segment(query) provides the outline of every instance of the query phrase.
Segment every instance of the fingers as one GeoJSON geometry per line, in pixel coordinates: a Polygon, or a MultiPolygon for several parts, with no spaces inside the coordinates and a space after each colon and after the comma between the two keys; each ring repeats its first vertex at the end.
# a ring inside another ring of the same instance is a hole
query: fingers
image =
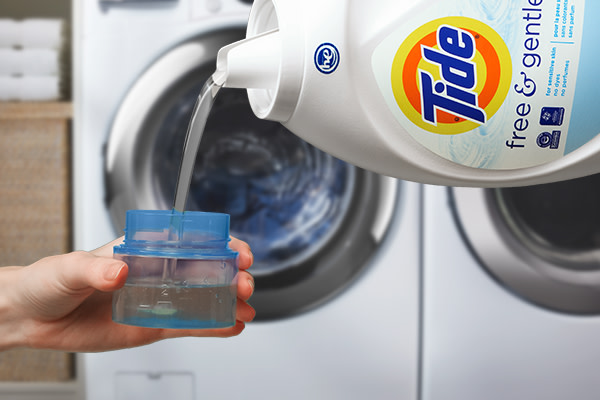
{"type": "Polygon", "coordinates": [[[147,341],[148,343],[159,340],[182,337],[216,337],[225,338],[239,335],[245,329],[245,324],[242,320],[237,320],[234,326],[229,328],[209,329],[204,330],[202,329],[192,330],[170,329],[153,329],[149,331],[147,328],[137,328],[146,330],[145,334],[152,334],[157,336],[147,341]]]}
{"type": "Polygon", "coordinates": [[[255,318],[256,312],[252,306],[247,303],[254,291],[254,279],[247,271],[240,271],[238,277],[237,298],[238,296],[236,315],[236,319],[245,322],[250,322],[255,318]]]}
{"type": "Polygon", "coordinates": [[[236,308],[236,319],[243,322],[250,322],[256,317],[256,312],[253,307],[244,301],[237,301],[236,308]]]}
{"type": "Polygon", "coordinates": [[[253,261],[253,255],[251,251],[250,246],[245,242],[241,240],[231,236],[230,246],[233,250],[239,252],[238,259],[238,267],[241,269],[248,269],[252,265],[253,261]]]}
{"type": "Polygon", "coordinates": [[[237,296],[242,300],[247,301],[252,295],[254,291],[254,279],[251,274],[246,271],[240,271],[238,274],[237,296]]]}
{"type": "Polygon", "coordinates": [[[254,318],[256,314],[255,309],[245,302],[238,299],[236,306],[236,322],[234,327],[213,329],[184,330],[180,329],[160,329],[162,330],[151,329],[161,337],[154,340],[160,340],[169,338],[184,337],[218,337],[225,338],[239,335],[244,329],[247,322],[251,322],[254,318]]]}

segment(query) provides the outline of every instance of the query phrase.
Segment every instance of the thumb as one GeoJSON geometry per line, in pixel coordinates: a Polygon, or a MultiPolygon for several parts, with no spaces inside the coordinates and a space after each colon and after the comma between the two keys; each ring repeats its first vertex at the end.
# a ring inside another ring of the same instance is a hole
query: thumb
{"type": "Polygon", "coordinates": [[[106,257],[99,257],[87,252],[80,251],[58,256],[61,261],[50,263],[55,267],[54,272],[58,282],[68,292],[77,292],[90,287],[102,291],[113,291],[124,285],[127,274],[127,265],[122,261],[106,257]]]}
{"type": "Polygon", "coordinates": [[[24,310],[37,318],[48,319],[53,319],[61,317],[71,312],[96,290],[110,292],[124,286],[128,269],[124,262],[105,257],[98,257],[86,252],[74,252],[72,253],[44,258],[31,265],[20,270],[20,273],[25,274],[20,281],[20,288],[18,292],[26,305],[24,310]]]}

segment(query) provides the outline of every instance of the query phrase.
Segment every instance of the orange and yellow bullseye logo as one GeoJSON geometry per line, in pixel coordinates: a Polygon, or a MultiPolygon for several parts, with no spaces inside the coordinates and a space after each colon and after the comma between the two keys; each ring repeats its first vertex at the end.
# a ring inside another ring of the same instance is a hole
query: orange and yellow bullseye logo
{"type": "Polygon", "coordinates": [[[509,51],[502,38],[489,26],[479,21],[464,17],[446,17],[429,22],[410,34],[399,48],[394,58],[391,75],[392,88],[397,104],[408,119],[417,126],[429,132],[440,134],[457,134],[467,132],[485,124],[498,110],[504,101],[510,88],[512,73],[512,64],[509,51]]]}

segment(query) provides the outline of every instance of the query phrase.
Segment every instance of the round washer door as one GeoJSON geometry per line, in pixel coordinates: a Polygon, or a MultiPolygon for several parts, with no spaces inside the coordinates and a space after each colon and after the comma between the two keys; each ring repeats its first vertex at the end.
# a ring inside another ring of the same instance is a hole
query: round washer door
{"type": "Polygon", "coordinates": [[[487,271],[501,283],[520,297],[543,307],[562,312],[576,314],[600,314],[600,207],[600,174],[589,177],[557,183],[525,187],[496,189],[455,188],[451,190],[456,219],[473,251],[487,271]]]}
{"type": "MultiPolygon", "coordinates": [[[[393,217],[399,188],[399,181],[362,170],[324,153],[295,136],[278,123],[257,119],[252,112],[244,90],[221,89],[208,120],[197,158],[186,209],[229,213],[231,217],[231,234],[251,244],[255,260],[251,271],[256,280],[256,290],[251,302],[256,309],[258,319],[281,318],[316,307],[343,290],[369,265],[368,261],[377,250],[393,217]]],[[[204,82],[214,71],[217,51],[223,46],[244,37],[244,30],[225,30],[180,44],[153,63],[134,85],[120,107],[111,130],[106,155],[106,176],[107,202],[116,230],[122,230],[127,209],[171,209],[186,130],[196,98],[204,82]]]]}

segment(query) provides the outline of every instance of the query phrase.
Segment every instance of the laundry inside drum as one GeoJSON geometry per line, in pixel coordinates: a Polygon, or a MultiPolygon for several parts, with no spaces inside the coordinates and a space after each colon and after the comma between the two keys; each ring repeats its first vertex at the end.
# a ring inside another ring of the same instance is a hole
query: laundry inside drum
{"type": "MultiPolygon", "coordinates": [[[[231,234],[251,244],[255,260],[253,268],[256,273],[275,272],[301,263],[324,247],[346,217],[354,189],[355,167],[324,153],[294,135],[278,123],[258,119],[251,111],[244,91],[223,89],[216,100],[208,120],[197,158],[186,209],[227,213],[231,215],[231,234]]],[[[197,88],[192,88],[170,111],[165,118],[155,145],[153,161],[153,172],[157,190],[168,205],[174,190],[173,176],[176,176],[187,125],[197,94],[197,88]]]]}

